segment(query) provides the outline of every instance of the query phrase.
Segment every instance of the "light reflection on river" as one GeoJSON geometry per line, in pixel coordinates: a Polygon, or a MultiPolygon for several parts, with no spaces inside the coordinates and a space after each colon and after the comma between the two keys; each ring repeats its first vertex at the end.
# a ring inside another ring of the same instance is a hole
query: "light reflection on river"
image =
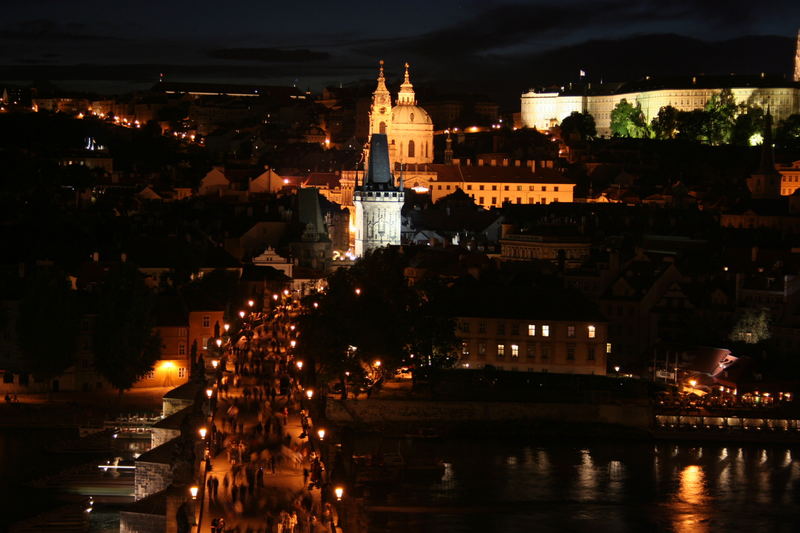
{"type": "Polygon", "coordinates": [[[401,442],[399,446],[404,455],[427,455],[441,458],[445,463],[443,478],[401,482],[387,499],[375,503],[402,506],[436,506],[446,509],[435,513],[370,513],[370,530],[392,532],[524,532],[599,531],[606,533],[635,531],[688,533],[800,531],[800,451],[784,447],[655,444],[642,442],[548,443],[519,445],[495,441],[455,441],[401,442]]]}

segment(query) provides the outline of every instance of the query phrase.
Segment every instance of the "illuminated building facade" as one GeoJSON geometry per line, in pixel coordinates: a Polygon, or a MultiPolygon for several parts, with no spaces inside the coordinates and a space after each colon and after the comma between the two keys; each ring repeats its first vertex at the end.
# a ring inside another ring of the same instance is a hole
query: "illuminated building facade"
{"type": "Polygon", "coordinates": [[[594,88],[589,84],[545,92],[529,91],[521,95],[521,118],[523,126],[544,131],[558,124],[573,112],[587,112],[594,117],[598,136],[611,136],[611,112],[623,98],[632,104],[639,103],[648,122],[654,118],[662,107],[671,106],[681,111],[691,111],[703,108],[710,98],[724,89],[730,89],[737,103],[757,105],[765,109],[769,108],[775,120],[780,121],[792,114],[800,112],[800,86],[781,78],[761,76],[695,76],[688,79],[646,79],[640,82],[602,84],[594,88]]]}
{"type": "Polygon", "coordinates": [[[606,375],[607,354],[611,349],[607,337],[607,325],[602,321],[576,321],[486,317],[458,317],[457,335],[462,342],[457,366],[463,368],[481,368],[490,365],[500,370],[578,374],[606,375]]]}

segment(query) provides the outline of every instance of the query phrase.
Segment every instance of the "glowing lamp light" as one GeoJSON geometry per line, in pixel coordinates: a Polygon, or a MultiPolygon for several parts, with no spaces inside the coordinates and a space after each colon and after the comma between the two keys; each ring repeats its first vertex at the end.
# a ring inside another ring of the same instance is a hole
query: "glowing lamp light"
{"type": "Polygon", "coordinates": [[[222,343],[222,339],[221,338],[217,338],[215,341],[217,347],[221,347],[222,343]]]}
{"type": "Polygon", "coordinates": [[[245,314],[245,312],[244,311],[240,311],[239,314],[240,318],[244,318],[245,314]]]}
{"type": "Polygon", "coordinates": [[[289,180],[286,178],[285,177],[283,181],[284,185],[288,185],[289,184],[289,180]]]}
{"type": "Polygon", "coordinates": [[[170,369],[174,367],[174,363],[170,361],[167,361],[162,364],[162,368],[165,369],[170,369]]]}
{"type": "Polygon", "coordinates": [[[199,434],[202,439],[205,439],[208,431],[206,427],[200,427],[198,431],[199,434]]]}
{"type": "Polygon", "coordinates": [[[307,389],[306,391],[306,395],[309,400],[311,400],[313,397],[314,393],[313,389],[307,389]]]}
{"type": "Polygon", "coordinates": [[[290,343],[291,348],[295,348],[297,343],[295,340],[291,340],[290,343]]]}
{"type": "Polygon", "coordinates": [[[249,307],[253,307],[255,302],[253,301],[255,300],[250,299],[247,303],[249,307]]]}
{"type": "Polygon", "coordinates": [[[290,330],[293,331],[297,328],[296,327],[295,325],[290,325],[290,330]]]}
{"type": "Polygon", "coordinates": [[[697,380],[693,379],[691,380],[689,380],[689,385],[694,388],[697,384],[697,380]]]}
{"type": "Polygon", "coordinates": [[[299,370],[302,370],[303,366],[303,361],[298,361],[297,360],[296,365],[299,370]]]}
{"type": "Polygon", "coordinates": [[[338,486],[334,489],[334,491],[337,501],[341,501],[343,496],[344,491],[344,487],[338,486]]]}
{"type": "Polygon", "coordinates": [[[273,294],[273,300],[277,301],[278,300],[278,296],[277,294],[273,294]]]}
{"type": "Polygon", "coordinates": [[[212,360],[211,363],[213,368],[216,369],[218,367],[219,363],[219,361],[217,360],[212,360]]]}
{"type": "Polygon", "coordinates": [[[377,360],[373,363],[376,368],[381,366],[382,362],[379,360],[377,360]]]}
{"type": "Polygon", "coordinates": [[[320,428],[317,432],[317,434],[319,438],[321,441],[324,440],[325,434],[326,436],[326,431],[324,428],[320,428]]]}
{"type": "Polygon", "coordinates": [[[361,293],[362,292],[360,288],[356,288],[354,292],[358,297],[361,293]]]}
{"type": "Polygon", "coordinates": [[[616,373],[619,373],[620,369],[620,367],[618,366],[614,366],[614,369],[616,373]]]}
{"type": "Polygon", "coordinates": [[[198,486],[194,485],[189,488],[189,491],[192,499],[195,500],[196,500],[198,492],[198,486]]]}
{"type": "Polygon", "coordinates": [[[207,388],[205,392],[206,392],[206,394],[209,399],[212,397],[213,393],[213,389],[209,388],[207,388]]]}
{"type": "Polygon", "coordinates": [[[286,289],[285,288],[283,292],[284,296],[288,296],[289,295],[289,291],[286,289]]]}
{"type": "Polygon", "coordinates": [[[319,307],[319,305],[316,301],[315,303],[314,301],[313,306],[315,309],[319,307]]]}
{"type": "Polygon", "coordinates": [[[230,328],[230,324],[226,323],[225,323],[223,327],[224,331],[227,332],[228,332],[230,328]]]}

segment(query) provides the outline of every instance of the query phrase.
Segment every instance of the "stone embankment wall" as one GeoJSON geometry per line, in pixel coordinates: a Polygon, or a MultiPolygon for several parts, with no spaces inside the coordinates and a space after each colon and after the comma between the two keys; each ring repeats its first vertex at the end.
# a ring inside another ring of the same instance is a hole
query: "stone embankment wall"
{"type": "Polygon", "coordinates": [[[647,430],[652,426],[653,414],[648,405],[624,404],[523,403],[501,402],[468,402],[389,400],[349,400],[345,401],[328,399],[325,416],[330,420],[341,425],[359,426],[422,423],[443,423],[452,424],[482,422],[491,423],[516,422],[557,422],[561,424],[604,424],[628,427],[634,429],[647,430]]]}
{"type": "Polygon", "coordinates": [[[172,483],[172,468],[170,464],[145,462],[136,460],[135,483],[135,499],[139,500],[165,489],[172,483]]]}

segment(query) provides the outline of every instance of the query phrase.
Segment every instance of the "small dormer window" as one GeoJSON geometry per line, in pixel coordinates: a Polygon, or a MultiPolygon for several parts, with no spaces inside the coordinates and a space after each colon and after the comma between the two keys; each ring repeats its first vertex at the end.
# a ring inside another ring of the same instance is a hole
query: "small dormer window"
{"type": "Polygon", "coordinates": [[[410,113],[409,118],[410,122],[413,122],[414,120],[414,113],[410,113]]]}

